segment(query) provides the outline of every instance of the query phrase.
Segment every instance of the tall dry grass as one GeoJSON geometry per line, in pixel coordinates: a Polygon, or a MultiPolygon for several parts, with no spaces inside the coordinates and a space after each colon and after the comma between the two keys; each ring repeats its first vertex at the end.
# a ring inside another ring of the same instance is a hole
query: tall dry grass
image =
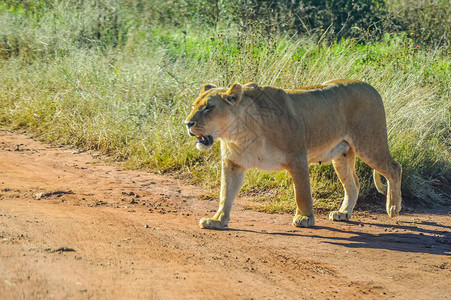
{"type": "MultiPolygon", "coordinates": [[[[27,131],[48,142],[100,150],[131,168],[146,168],[156,172],[173,174],[199,184],[217,186],[220,173],[218,144],[211,152],[201,153],[195,149],[194,142],[185,132],[183,121],[201,86],[207,82],[226,87],[236,81],[243,83],[250,81],[287,88],[311,85],[335,78],[361,78],[377,88],[383,97],[387,114],[390,147],[394,156],[403,166],[403,195],[407,203],[429,205],[450,203],[449,185],[451,178],[450,157],[450,94],[449,49],[441,47],[429,49],[418,47],[405,36],[387,34],[383,40],[363,45],[351,40],[318,44],[316,39],[278,35],[269,38],[259,31],[243,33],[232,28],[203,31],[191,29],[179,30],[172,28],[142,26],[112,33],[105,27],[105,40],[93,40],[96,17],[81,20],[86,12],[72,13],[61,3],[50,12],[62,14],[58,20],[44,13],[36,20],[23,18],[20,12],[0,10],[0,41],[2,57],[0,61],[0,123],[5,128],[27,131]]],[[[286,172],[267,173],[251,169],[247,174],[243,193],[252,194],[256,200],[256,209],[272,212],[291,211],[294,207],[291,179],[286,172]]],[[[342,188],[331,166],[311,166],[311,180],[317,207],[335,207],[342,196],[342,188]]],[[[369,168],[359,161],[357,168],[362,185],[361,192],[364,197],[374,192],[369,168]]]]}

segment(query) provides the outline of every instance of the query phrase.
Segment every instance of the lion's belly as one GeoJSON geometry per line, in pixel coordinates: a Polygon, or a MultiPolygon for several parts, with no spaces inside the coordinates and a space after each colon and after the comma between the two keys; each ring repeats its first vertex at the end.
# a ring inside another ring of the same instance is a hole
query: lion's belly
{"type": "Polygon", "coordinates": [[[253,159],[249,160],[249,166],[252,168],[256,168],[267,171],[277,171],[282,170],[286,168],[286,155],[283,153],[278,153],[274,154],[273,152],[273,154],[269,156],[265,155],[258,155],[253,157],[253,159]]]}
{"type": "MultiPolygon", "coordinates": [[[[267,143],[262,139],[242,148],[233,147],[234,151],[228,152],[227,158],[231,160],[246,169],[255,168],[268,171],[277,171],[286,169],[294,158],[299,155],[303,155],[304,151],[299,147],[299,152],[292,150],[289,152],[267,143]]],[[[309,164],[314,163],[328,163],[341,155],[345,155],[349,150],[351,146],[345,139],[341,138],[322,145],[316,148],[307,149],[307,159],[309,164]]]]}
{"type": "Polygon", "coordinates": [[[333,143],[324,148],[318,149],[309,149],[307,157],[309,164],[314,163],[328,163],[341,155],[345,155],[349,151],[350,147],[349,143],[343,140],[338,143],[333,143]]]}
{"type": "Polygon", "coordinates": [[[286,158],[287,156],[285,152],[275,149],[271,147],[266,147],[259,145],[253,145],[244,149],[237,149],[228,157],[233,161],[241,166],[246,169],[255,168],[268,171],[277,171],[282,170],[286,168],[286,158]]]}

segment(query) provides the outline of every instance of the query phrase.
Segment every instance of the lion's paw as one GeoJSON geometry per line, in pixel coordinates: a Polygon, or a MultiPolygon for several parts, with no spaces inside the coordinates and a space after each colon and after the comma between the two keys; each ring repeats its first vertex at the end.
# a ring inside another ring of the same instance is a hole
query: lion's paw
{"type": "Polygon", "coordinates": [[[204,229],[224,229],[228,227],[228,224],[225,224],[219,220],[208,218],[202,218],[199,223],[199,226],[204,229]]]}
{"type": "Polygon", "coordinates": [[[314,216],[308,216],[296,215],[293,219],[293,223],[292,221],[293,226],[300,227],[311,227],[315,225],[315,220],[314,216]]]}
{"type": "Polygon", "coordinates": [[[347,212],[331,211],[329,215],[329,220],[336,221],[348,221],[351,216],[347,212]]]}
{"type": "Polygon", "coordinates": [[[394,217],[398,215],[400,210],[401,210],[401,206],[399,205],[400,206],[395,205],[392,205],[387,207],[387,213],[390,217],[394,217]]]}

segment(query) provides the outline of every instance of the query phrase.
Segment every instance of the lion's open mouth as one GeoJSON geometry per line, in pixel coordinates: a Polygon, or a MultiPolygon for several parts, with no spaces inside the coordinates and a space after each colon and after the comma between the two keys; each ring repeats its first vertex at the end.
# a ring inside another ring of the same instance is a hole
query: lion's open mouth
{"type": "Polygon", "coordinates": [[[201,135],[196,137],[197,138],[197,142],[204,145],[204,146],[208,146],[207,147],[212,145],[214,141],[213,137],[211,135],[205,136],[201,135]]]}

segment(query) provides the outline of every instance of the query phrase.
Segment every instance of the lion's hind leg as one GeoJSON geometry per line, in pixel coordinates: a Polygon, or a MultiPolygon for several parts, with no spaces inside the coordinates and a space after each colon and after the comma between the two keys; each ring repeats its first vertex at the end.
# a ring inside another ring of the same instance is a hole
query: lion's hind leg
{"type": "Polygon", "coordinates": [[[352,149],[348,149],[350,150],[345,154],[341,155],[333,160],[333,165],[338,176],[344,188],[344,199],[340,208],[338,211],[332,211],[329,216],[329,219],[335,221],[347,221],[351,216],[358,197],[359,190],[360,186],[359,181],[356,174],[355,167],[355,155],[352,149]]]}
{"type": "MultiPolygon", "coordinates": [[[[366,163],[387,179],[386,196],[387,194],[386,208],[387,214],[391,217],[395,217],[400,211],[402,206],[401,187],[401,183],[402,169],[401,165],[392,158],[388,150],[388,146],[380,151],[374,151],[369,153],[358,153],[359,157],[366,163]],[[373,155],[377,153],[377,156],[373,155]]],[[[382,192],[386,189],[381,187],[382,183],[379,183],[379,188],[382,192]]],[[[379,180],[379,178],[375,180],[379,180]]]]}
{"type": "Polygon", "coordinates": [[[391,217],[395,217],[400,211],[402,207],[401,187],[401,183],[402,169],[400,164],[391,158],[386,164],[387,165],[385,170],[381,170],[375,169],[378,171],[387,179],[387,193],[386,208],[387,214],[391,217]]]}

